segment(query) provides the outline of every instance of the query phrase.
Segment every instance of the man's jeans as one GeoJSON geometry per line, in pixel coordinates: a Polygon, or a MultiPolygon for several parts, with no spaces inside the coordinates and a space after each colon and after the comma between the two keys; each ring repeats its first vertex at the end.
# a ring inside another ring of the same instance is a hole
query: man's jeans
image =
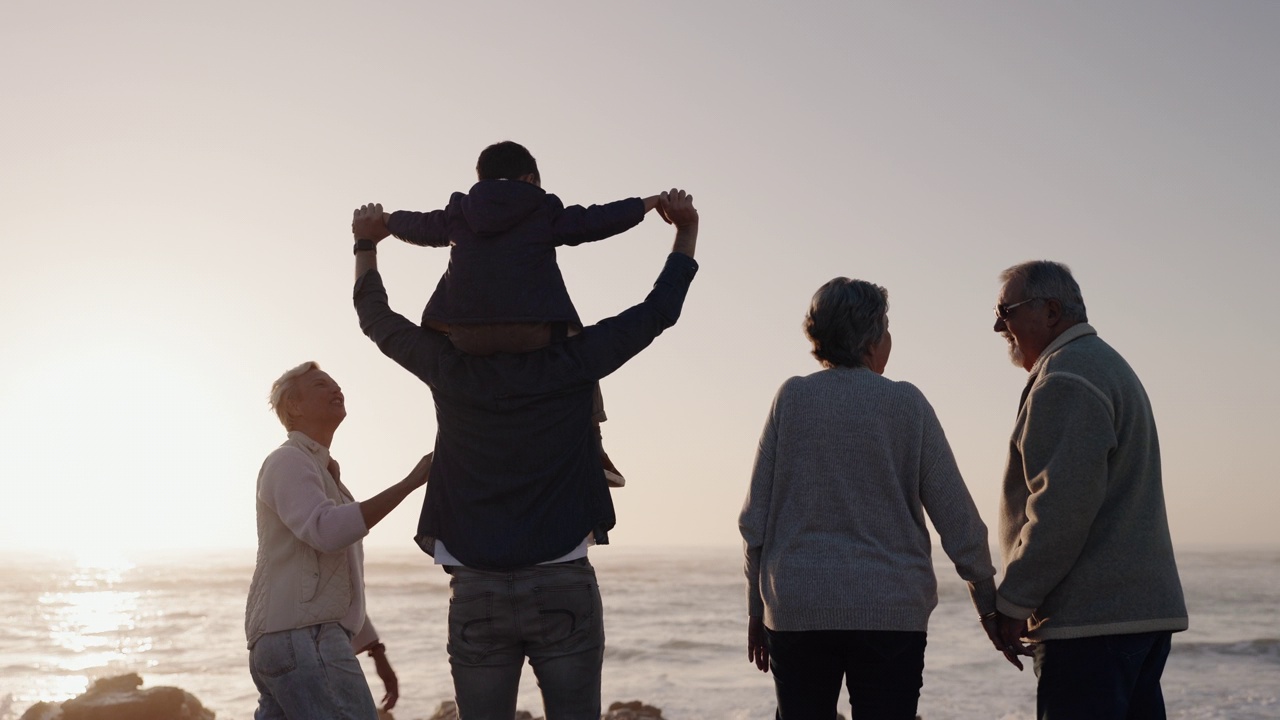
{"type": "Polygon", "coordinates": [[[858,720],[914,720],[921,688],[926,640],[926,632],[848,630],[776,631],[766,629],[770,668],[773,675],[778,705],[776,716],[777,720],[835,719],[842,676],[848,687],[852,717],[858,720]]]}
{"type": "Polygon", "coordinates": [[[604,646],[603,613],[595,572],[586,558],[574,561],[525,568],[508,572],[488,572],[459,567],[451,567],[448,649],[460,720],[510,720],[515,714],[519,681],[525,657],[529,658],[542,695],[547,720],[598,720],[600,716],[600,685],[604,646]]]}
{"type": "Polygon", "coordinates": [[[377,711],[370,690],[346,630],[336,622],[266,634],[258,640],[250,652],[251,675],[260,693],[259,704],[254,718],[260,720],[377,720],[377,711]]]}
{"type": "Polygon", "coordinates": [[[1042,720],[1073,720],[1080,717],[1095,720],[1164,720],[1166,716],[1160,680],[1170,650],[1171,632],[1158,632],[1043,641],[1035,645],[1034,670],[1039,679],[1037,691],[1037,719],[1042,720]]]}

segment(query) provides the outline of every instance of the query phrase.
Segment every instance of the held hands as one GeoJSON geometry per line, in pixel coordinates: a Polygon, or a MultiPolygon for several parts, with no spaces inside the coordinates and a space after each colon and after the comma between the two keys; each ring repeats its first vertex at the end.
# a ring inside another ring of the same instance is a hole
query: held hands
{"type": "Polygon", "coordinates": [[[769,653],[768,651],[766,631],[761,617],[749,617],[748,636],[748,658],[761,672],[769,673],[769,653]]]}
{"type": "Polygon", "coordinates": [[[390,233],[386,226],[386,219],[388,215],[384,213],[381,205],[375,203],[361,206],[353,212],[352,231],[355,239],[368,239],[377,242],[387,237],[390,233]]]}
{"type": "Polygon", "coordinates": [[[1026,628],[1026,621],[1013,618],[998,612],[994,612],[980,618],[982,625],[994,647],[1004,655],[1010,664],[1014,665],[1021,672],[1024,668],[1019,656],[1031,657],[1034,653],[1031,647],[1023,642],[1022,638],[1026,628]]]}
{"type": "Polygon", "coordinates": [[[674,188],[660,193],[657,208],[660,216],[669,223],[681,228],[695,226],[698,222],[698,212],[693,203],[693,196],[682,190],[674,188]]]}

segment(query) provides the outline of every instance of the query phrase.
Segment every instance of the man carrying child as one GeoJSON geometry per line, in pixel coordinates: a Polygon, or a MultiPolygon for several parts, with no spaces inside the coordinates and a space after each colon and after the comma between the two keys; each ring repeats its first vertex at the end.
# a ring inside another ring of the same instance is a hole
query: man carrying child
{"type": "MultiPolygon", "coordinates": [[[[677,228],[673,251],[646,300],[617,315],[558,339],[553,328],[546,346],[524,352],[469,353],[428,322],[421,327],[391,310],[377,269],[376,246],[388,234],[381,206],[366,205],[354,213],[356,276],[354,299],[362,330],[391,358],[429,385],[435,402],[438,429],[432,475],[415,540],[451,574],[448,651],[461,718],[512,718],[524,660],[527,656],[539,683],[548,719],[595,720],[600,716],[600,683],[604,641],[602,607],[594,570],[587,559],[588,545],[606,542],[615,521],[612,499],[603,481],[599,446],[592,424],[594,387],[676,322],[697,266],[693,258],[699,219],[690,195],[674,189],[652,201],[677,228]]],[[[394,218],[391,227],[405,230],[394,218]]]]}
{"type": "MultiPolygon", "coordinates": [[[[477,160],[478,182],[466,193],[453,193],[446,208],[429,212],[399,211],[381,216],[387,231],[406,242],[419,246],[450,247],[449,265],[424,310],[421,324],[447,334],[455,347],[471,355],[530,352],[582,331],[582,323],[566,289],[556,258],[556,247],[602,240],[632,228],[658,205],[659,196],[629,198],[601,205],[565,207],[557,197],[542,190],[537,161],[522,145],[507,140],[487,147],[477,160]]],[[[625,481],[600,444],[601,462],[611,485],[620,487],[625,481]]],[[[598,442],[600,437],[599,423],[607,419],[598,386],[592,413],[598,442]]]]}

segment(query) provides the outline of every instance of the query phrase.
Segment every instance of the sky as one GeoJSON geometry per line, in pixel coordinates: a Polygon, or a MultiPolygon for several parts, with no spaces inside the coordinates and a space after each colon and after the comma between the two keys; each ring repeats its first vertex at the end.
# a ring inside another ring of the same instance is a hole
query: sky
{"type": "MultiPolygon", "coordinates": [[[[866,279],[889,288],[894,348],[885,375],[917,384],[935,407],[981,513],[993,528],[1006,449],[1024,376],[991,328],[1001,269],[1028,259],[1057,259],[1075,270],[1094,326],[1136,369],[1151,397],[1161,437],[1167,507],[1177,547],[1280,545],[1280,484],[1274,460],[1280,385],[1273,277],[1280,266],[1280,43],[1280,4],[1268,2],[947,2],[624,3],[38,2],[0,3],[0,488],[0,552],[253,549],[255,480],[262,460],[285,436],[265,401],[272,379],[304,360],[317,360],[344,388],[349,413],[331,448],[357,499],[397,482],[432,445],[436,426],[428,388],[387,359],[359,332],[352,306],[351,209],[368,201],[393,209],[433,210],[473,182],[475,155],[504,138],[524,143],[538,159],[545,188],[573,205],[687,188],[701,213],[697,276],[680,323],[605,382],[605,445],[629,482],[614,494],[619,521],[611,540],[624,545],[733,545],[757,441],[775,390],[788,377],[818,371],[800,326],[812,292],[835,275],[866,279]]],[[[653,216],[627,234],[558,254],[568,288],[585,322],[612,315],[643,298],[669,251],[673,231],[653,216]]],[[[447,264],[447,252],[389,241],[379,255],[393,307],[415,319],[447,264]]],[[[421,490],[366,538],[367,548],[411,548],[421,490]]]]}

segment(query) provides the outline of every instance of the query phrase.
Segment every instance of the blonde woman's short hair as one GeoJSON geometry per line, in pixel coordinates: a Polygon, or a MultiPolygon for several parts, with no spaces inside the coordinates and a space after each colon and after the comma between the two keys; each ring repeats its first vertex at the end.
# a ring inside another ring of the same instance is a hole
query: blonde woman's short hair
{"type": "Polygon", "coordinates": [[[276,380],[272,385],[269,397],[269,405],[287,430],[291,430],[285,405],[285,401],[293,395],[293,391],[298,379],[303,375],[312,370],[320,370],[319,364],[314,361],[307,361],[287,371],[276,380]]]}

